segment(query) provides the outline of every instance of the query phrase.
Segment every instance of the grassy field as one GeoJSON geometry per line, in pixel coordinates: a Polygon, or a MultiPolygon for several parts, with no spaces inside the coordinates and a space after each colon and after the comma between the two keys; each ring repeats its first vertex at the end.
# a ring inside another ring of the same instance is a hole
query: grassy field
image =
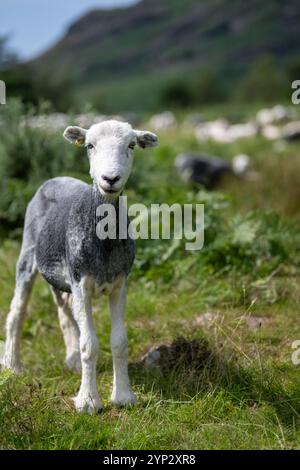
{"type": "MultiPolygon", "coordinates": [[[[227,145],[197,142],[190,132],[183,129],[160,134],[161,145],[154,152],[138,153],[127,193],[131,201],[156,202],[204,202],[206,215],[205,247],[200,253],[186,252],[181,245],[171,249],[168,241],[138,241],[137,261],[130,279],[127,321],[129,341],[130,377],[139,402],[135,408],[119,409],[110,406],[109,399],[112,382],[112,365],[109,343],[110,324],[106,298],[94,300],[95,320],[100,345],[98,387],[105,409],[101,414],[91,416],[75,413],[69,397],[74,396],[79,386],[80,377],[63,369],[64,346],[50,292],[45,282],[40,279],[36,283],[22,337],[22,353],[25,370],[23,376],[15,377],[5,371],[0,374],[0,449],[287,449],[299,447],[300,431],[300,366],[292,365],[292,342],[300,338],[299,302],[300,254],[299,224],[300,146],[296,143],[281,149],[260,137],[227,145]],[[245,181],[226,180],[219,193],[196,192],[181,183],[172,168],[173,156],[184,150],[208,152],[230,160],[237,153],[246,153],[250,155],[256,177],[245,181]],[[172,344],[176,354],[175,361],[162,361],[161,368],[147,370],[140,359],[153,345],[172,344]]],[[[2,239],[0,247],[0,338],[4,339],[4,323],[13,291],[15,267],[20,245],[17,230],[2,239]]]]}

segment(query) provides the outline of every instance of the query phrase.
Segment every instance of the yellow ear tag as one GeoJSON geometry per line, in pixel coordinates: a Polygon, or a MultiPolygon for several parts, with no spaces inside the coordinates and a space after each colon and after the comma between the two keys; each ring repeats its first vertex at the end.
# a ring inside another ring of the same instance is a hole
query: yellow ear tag
{"type": "Polygon", "coordinates": [[[75,142],[75,145],[78,146],[82,146],[84,142],[84,139],[83,138],[79,138],[81,139],[77,139],[75,142]]]}

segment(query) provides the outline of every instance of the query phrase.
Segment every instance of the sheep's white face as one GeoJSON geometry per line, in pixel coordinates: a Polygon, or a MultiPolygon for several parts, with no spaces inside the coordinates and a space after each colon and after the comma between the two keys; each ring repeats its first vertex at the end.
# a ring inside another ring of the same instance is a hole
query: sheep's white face
{"type": "Polygon", "coordinates": [[[127,181],[131,171],[133,159],[133,150],[137,144],[142,148],[156,146],[158,142],[156,134],[146,131],[133,130],[130,124],[112,120],[93,125],[89,130],[75,126],[66,128],[63,135],[68,141],[77,145],[84,145],[87,149],[90,165],[90,173],[98,188],[101,194],[110,200],[118,197],[122,191],[127,181]]]}

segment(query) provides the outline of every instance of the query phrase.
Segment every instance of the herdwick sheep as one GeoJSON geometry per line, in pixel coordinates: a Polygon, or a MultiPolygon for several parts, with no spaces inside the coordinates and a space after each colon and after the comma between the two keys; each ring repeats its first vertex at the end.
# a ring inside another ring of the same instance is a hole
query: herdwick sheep
{"type": "Polygon", "coordinates": [[[170,129],[176,127],[177,123],[175,115],[171,112],[169,111],[165,111],[160,114],[154,115],[150,118],[149,125],[155,130],[161,130],[161,131],[170,129]]]}
{"type": "Polygon", "coordinates": [[[272,108],[268,108],[262,109],[258,111],[256,116],[256,120],[259,125],[264,126],[272,124],[276,122],[279,122],[287,120],[293,117],[294,114],[292,109],[281,105],[277,105],[272,108]]]}
{"type": "Polygon", "coordinates": [[[228,174],[232,174],[236,176],[244,176],[249,166],[249,156],[241,154],[234,157],[231,164],[220,158],[207,155],[183,154],[179,154],[175,160],[175,167],[180,177],[185,181],[194,184],[200,184],[209,190],[214,189],[221,181],[224,175],[228,174]]]}
{"type": "Polygon", "coordinates": [[[119,206],[119,197],[130,174],[133,158],[133,150],[136,144],[143,148],[155,146],[157,142],[157,136],[151,132],[134,130],[129,124],[112,120],[93,125],[89,130],[78,127],[67,127],[63,135],[69,142],[86,147],[90,164],[90,174],[93,180],[92,186],[73,178],[60,177],[49,180],[40,187],[28,206],[26,213],[22,247],[17,266],[16,287],[6,325],[6,340],[3,361],[3,366],[18,373],[21,369],[19,342],[27,304],[36,274],[39,271],[51,286],[58,309],[58,315],[66,346],[66,365],[71,369],[82,369],[82,378],[79,392],[73,400],[77,410],[91,412],[98,411],[102,407],[98,394],[96,383],[96,365],[98,350],[98,343],[93,324],[91,308],[91,296],[95,287],[108,292],[111,315],[111,344],[114,374],[111,398],[112,403],[118,405],[133,404],[136,400],[129,383],[128,370],[127,335],[124,324],[124,318],[126,298],[126,280],[134,259],[134,241],[128,237],[124,239],[99,239],[96,234],[97,215],[96,210],[99,205],[109,202],[114,205],[117,213],[119,206]]]}
{"type": "Polygon", "coordinates": [[[223,143],[230,143],[234,142],[239,139],[249,138],[257,135],[258,131],[258,126],[254,123],[250,122],[246,123],[229,125],[231,124],[225,119],[218,119],[215,121],[205,122],[201,123],[196,126],[195,131],[196,136],[200,141],[205,140],[211,139],[223,143]]]}

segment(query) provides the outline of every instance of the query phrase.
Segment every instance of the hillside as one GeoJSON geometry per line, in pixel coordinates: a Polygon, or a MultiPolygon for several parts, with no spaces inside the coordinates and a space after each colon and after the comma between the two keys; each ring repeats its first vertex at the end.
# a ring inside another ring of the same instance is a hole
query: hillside
{"type": "Polygon", "coordinates": [[[33,62],[37,71],[54,76],[68,75],[72,77],[74,84],[84,92],[92,95],[99,86],[126,79],[126,88],[134,77],[149,77],[149,72],[154,81],[159,77],[185,74],[187,70],[212,69],[226,75],[242,71],[260,56],[270,55],[283,61],[300,53],[299,34],[300,6],[298,0],[283,2],[279,0],[253,0],[246,2],[239,0],[163,0],[144,0],[133,7],[108,11],[100,10],[92,11],[72,24],[66,32],[65,36],[53,47],[33,62]]]}

